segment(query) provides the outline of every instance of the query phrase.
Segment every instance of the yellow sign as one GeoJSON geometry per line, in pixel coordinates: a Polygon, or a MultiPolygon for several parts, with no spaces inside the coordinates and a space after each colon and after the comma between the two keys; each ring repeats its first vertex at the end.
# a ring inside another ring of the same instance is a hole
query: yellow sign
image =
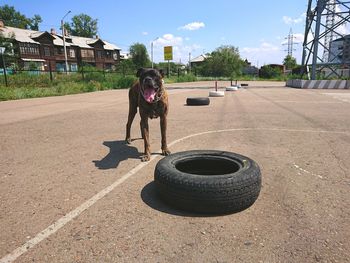
{"type": "Polygon", "coordinates": [[[164,49],[164,60],[173,60],[172,46],[165,46],[164,49]]]}

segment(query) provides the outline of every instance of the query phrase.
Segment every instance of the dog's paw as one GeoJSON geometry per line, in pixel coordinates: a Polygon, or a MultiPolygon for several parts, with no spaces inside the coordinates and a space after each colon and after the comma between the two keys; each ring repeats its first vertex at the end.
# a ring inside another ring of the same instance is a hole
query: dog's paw
{"type": "Polygon", "coordinates": [[[141,155],[141,160],[142,162],[146,162],[150,160],[150,155],[143,155],[142,157],[141,155]]]}
{"type": "Polygon", "coordinates": [[[167,156],[171,154],[170,150],[166,149],[164,149],[163,151],[162,149],[162,154],[163,156],[167,156]]]}

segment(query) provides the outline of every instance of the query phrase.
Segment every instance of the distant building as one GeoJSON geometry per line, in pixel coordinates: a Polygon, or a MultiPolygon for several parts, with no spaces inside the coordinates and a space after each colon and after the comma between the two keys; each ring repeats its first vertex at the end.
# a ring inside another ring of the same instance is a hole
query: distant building
{"type": "Polygon", "coordinates": [[[258,76],[259,72],[259,69],[256,67],[251,65],[251,61],[250,63],[247,59],[244,62],[244,67],[243,65],[242,71],[243,75],[258,76]]]}
{"type": "Polygon", "coordinates": [[[203,54],[201,55],[200,55],[190,60],[190,62],[191,68],[195,68],[197,66],[201,65],[207,58],[207,56],[203,54]]]}
{"type": "Polygon", "coordinates": [[[343,64],[350,64],[350,35],[347,35],[343,37],[332,41],[331,41],[330,45],[330,49],[329,58],[328,62],[332,63],[343,64]]]}
{"type": "MultiPolygon", "coordinates": [[[[63,36],[56,33],[54,29],[49,32],[36,31],[5,26],[0,19],[0,33],[4,38],[14,38],[14,47],[15,53],[19,55],[18,64],[25,69],[27,69],[34,64],[37,69],[44,70],[65,71],[65,58],[63,40],[63,36]]],[[[65,37],[67,56],[68,70],[73,71],[78,70],[78,67],[84,64],[88,64],[101,69],[112,69],[120,62],[120,48],[113,44],[101,39],[97,36],[94,38],[87,38],[67,35],[65,37]]]]}
{"type": "Polygon", "coordinates": [[[121,53],[120,51],[120,60],[126,60],[131,58],[131,55],[128,53],[121,53]]]}

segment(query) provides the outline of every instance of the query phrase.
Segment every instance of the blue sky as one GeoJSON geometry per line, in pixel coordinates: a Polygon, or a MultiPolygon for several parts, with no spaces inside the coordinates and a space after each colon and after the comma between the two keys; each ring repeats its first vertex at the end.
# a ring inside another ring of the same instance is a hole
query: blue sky
{"type": "Polygon", "coordinates": [[[260,66],[271,63],[281,63],[286,55],[287,46],[284,44],[291,28],[295,37],[295,50],[293,55],[300,64],[301,58],[301,44],[305,28],[305,15],[308,0],[252,0],[248,1],[228,0],[205,1],[201,0],[153,1],[107,0],[94,1],[72,0],[49,1],[45,0],[1,0],[0,5],[8,4],[29,18],[38,13],[43,19],[39,29],[43,31],[53,28],[59,30],[61,18],[71,9],[71,13],[64,20],[69,22],[74,15],[84,13],[98,20],[98,34],[101,38],[113,43],[122,49],[122,52],[127,53],[130,46],[136,42],[145,44],[150,54],[151,42],[154,41],[154,62],[163,61],[163,46],[173,45],[175,62],[187,63],[191,52],[191,59],[203,53],[208,53],[223,45],[232,45],[239,48],[240,55],[243,59],[247,59],[254,65],[260,66]]]}

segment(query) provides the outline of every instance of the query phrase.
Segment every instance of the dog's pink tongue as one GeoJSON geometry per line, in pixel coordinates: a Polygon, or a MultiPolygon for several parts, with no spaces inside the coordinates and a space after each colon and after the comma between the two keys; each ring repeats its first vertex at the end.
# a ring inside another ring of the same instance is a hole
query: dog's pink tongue
{"type": "Polygon", "coordinates": [[[149,103],[152,103],[154,100],[156,94],[154,90],[155,89],[145,89],[144,92],[144,96],[145,100],[149,103]]]}

